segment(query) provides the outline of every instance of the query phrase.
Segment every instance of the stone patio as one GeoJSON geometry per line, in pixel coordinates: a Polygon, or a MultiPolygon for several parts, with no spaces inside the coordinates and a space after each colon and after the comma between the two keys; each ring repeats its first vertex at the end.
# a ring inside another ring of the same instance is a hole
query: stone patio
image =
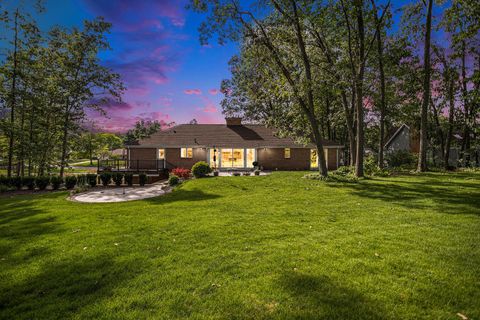
{"type": "Polygon", "coordinates": [[[97,189],[95,190],[77,194],[71,196],[69,200],[89,203],[105,203],[120,202],[138,200],[160,196],[169,192],[170,190],[166,183],[157,183],[152,185],[141,187],[123,187],[113,188],[97,189]]]}

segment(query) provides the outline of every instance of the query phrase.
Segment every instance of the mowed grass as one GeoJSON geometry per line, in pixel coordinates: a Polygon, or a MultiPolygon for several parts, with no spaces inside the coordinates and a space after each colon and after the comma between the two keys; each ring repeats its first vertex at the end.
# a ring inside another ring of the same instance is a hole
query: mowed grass
{"type": "Polygon", "coordinates": [[[65,192],[7,198],[0,198],[0,319],[184,319],[459,319],[458,312],[472,319],[480,319],[480,174],[431,174],[369,179],[356,184],[332,184],[302,179],[303,172],[280,172],[264,177],[221,177],[189,181],[169,195],[148,200],[114,204],[81,204],[67,201],[65,192]]]}

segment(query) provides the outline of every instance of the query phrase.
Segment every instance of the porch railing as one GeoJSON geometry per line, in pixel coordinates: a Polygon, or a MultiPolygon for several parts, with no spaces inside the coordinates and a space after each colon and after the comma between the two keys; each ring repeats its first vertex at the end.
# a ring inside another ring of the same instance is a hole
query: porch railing
{"type": "Polygon", "coordinates": [[[98,171],[113,171],[136,172],[158,172],[165,168],[165,162],[163,159],[143,160],[131,160],[109,159],[104,160],[98,160],[98,171]]]}

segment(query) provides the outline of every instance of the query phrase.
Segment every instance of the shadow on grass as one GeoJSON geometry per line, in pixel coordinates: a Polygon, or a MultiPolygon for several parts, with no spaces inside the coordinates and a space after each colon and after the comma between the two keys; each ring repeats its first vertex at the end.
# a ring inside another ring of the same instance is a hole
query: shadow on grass
{"type": "Polygon", "coordinates": [[[280,280],[281,287],[294,298],[293,306],[282,312],[286,312],[286,318],[293,319],[386,319],[387,316],[382,308],[359,292],[350,288],[345,287],[333,281],[328,276],[316,276],[291,272],[293,273],[284,274],[280,280]]]}
{"type": "Polygon", "coordinates": [[[144,199],[144,201],[147,201],[153,204],[165,204],[173,202],[190,201],[199,201],[215,199],[220,198],[220,195],[208,193],[203,192],[203,191],[198,189],[190,190],[185,190],[181,187],[177,187],[179,188],[175,189],[170,193],[163,196],[156,197],[144,199]]]}
{"type": "Polygon", "coordinates": [[[35,242],[35,238],[48,234],[63,232],[62,229],[54,216],[45,215],[47,212],[35,205],[35,200],[19,200],[11,199],[2,201],[0,208],[0,256],[5,259],[4,263],[8,263],[13,264],[17,262],[25,262],[41,255],[47,254],[49,250],[44,248],[32,248],[22,257],[19,253],[24,245],[30,245],[35,242]],[[11,254],[16,253],[14,258],[11,254]]]}
{"type": "Polygon", "coordinates": [[[21,318],[26,319],[41,319],[54,318],[63,319],[70,318],[76,313],[87,313],[88,317],[94,318],[103,314],[105,310],[93,308],[94,304],[112,296],[112,291],[126,281],[135,277],[142,268],[137,262],[127,261],[121,263],[115,262],[111,257],[93,257],[89,258],[78,257],[65,261],[44,265],[40,272],[18,283],[12,283],[0,285],[0,318],[5,319],[21,318]],[[88,306],[90,310],[83,310],[88,306]]]}
{"type": "Polygon", "coordinates": [[[357,184],[329,184],[329,187],[336,188],[348,189],[355,195],[365,198],[375,199],[397,204],[408,208],[417,209],[427,209],[432,207],[432,204],[425,201],[432,201],[435,207],[440,213],[459,214],[471,214],[480,215],[480,183],[465,183],[464,181],[458,180],[458,176],[453,176],[456,180],[447,179],[446,177],[437,179],[426,176],[415,181],[392,178],[374,179],[363,181],[357,184]]]}

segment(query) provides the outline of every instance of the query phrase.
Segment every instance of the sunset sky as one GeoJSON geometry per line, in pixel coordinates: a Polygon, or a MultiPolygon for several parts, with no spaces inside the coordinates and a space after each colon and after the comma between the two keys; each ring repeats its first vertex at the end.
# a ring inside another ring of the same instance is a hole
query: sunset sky
{"type": "Polygon", "coordinates": [[[219,105],[222,95],[219,90],[221,80],[229,77],[228,62],[230,58],[236,51],[234,43],[223,46],[213,42],[207,46],[201,46],[197,29],[203,17],[185,9],[186,1],[172,0],[125,0],[121,1],[103,0],[49,0],[45,3],[46,11],[36,17],[44,31],[56,24],[67,26],[80,26],[83,20],[101,16],[114,25],[109,38],[112,50],[101,55],[104,64],[120,74],[128,89],[123,97],[123,103],[106,106],[108,117],[91,114],[99,130],[114,131],[124,131],[132,126],[137,119],[143,119],[182,123],[188,122],[194,118],[200,123],[213,123],[224,122],[219,105]]]}

